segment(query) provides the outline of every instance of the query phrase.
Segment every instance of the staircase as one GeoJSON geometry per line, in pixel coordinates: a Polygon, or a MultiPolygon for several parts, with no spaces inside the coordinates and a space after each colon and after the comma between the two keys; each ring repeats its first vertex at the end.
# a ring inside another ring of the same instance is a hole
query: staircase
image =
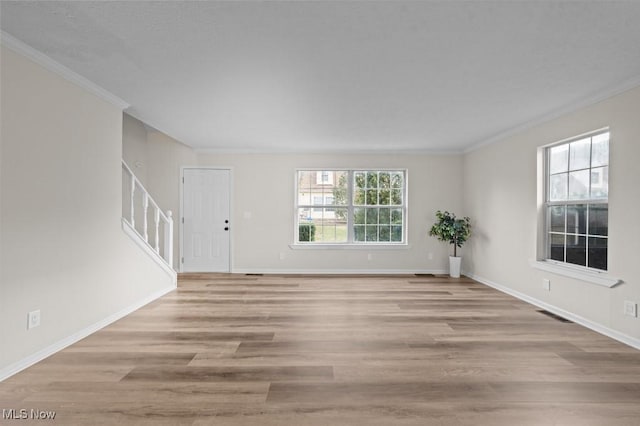
{"type": "Polygon", "coordinates": [[[122,205],[122,226],[124,231],[168,273],[175,278],[176,273],[173,267],[173,220],[171,210],[163,212],[157,203],[150,195],[128,165],[122,160],[122,171],[123,196],[122,205]]]}

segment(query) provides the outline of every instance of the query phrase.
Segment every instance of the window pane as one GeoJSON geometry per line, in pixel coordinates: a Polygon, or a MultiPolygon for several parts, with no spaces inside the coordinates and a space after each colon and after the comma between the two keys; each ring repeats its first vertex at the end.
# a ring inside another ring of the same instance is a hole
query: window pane
{"type": "Polygon", "coordinates": [[[378,188],[378,176],[376,172],[367,172],[366,179],[366,187],[369,188],[378,188]]]}
{"type": "Polygon", "coordinates": [[[378,224],[378,209],[376,208],[367,208],[366,211],[366,224],[378,224]]]}
{"type": "Polygon", "coordinates": [[[594,204],[589,206],[589,229],[588,233],[591,235],[595,235],[608,236],[608,204],[594,204]]]}
{"type": "Polygon", "coordinates": [[[402,240],[402,226],[391,226],[391,241],[394,242],[401,242],[402,240]]]}
{"type": "Polygon", "coordinates": [[[347,192],[347,185],[348,173],[345,171],[335,171],[336,181],[335,185],[332,189],[332,193],[335,205],[348,205],[347,192]]]}
{"type": "Polygon", "coordinates": [[[315,172],[305,171],[298,171],[298,205],[310,205],[312,198],[311,183],[315,172]]]}
{"type": "Polygon", "coordinates": [[[377,205],[378,203],[378,191],[374,189],[370,189],[366,191],[366,205],[377,205]]]}
{"type": "Polygon", "coordinates": [[[316,185],[333,185],[334,181],[334,172],[332,171],[317,171],[315,172],[316,176],[316,185]]]}
{"type": "Polygon", "coordinates": [[[381,172],[379,175],[379,187],[382,188],[389,189],[391,186],[391,180],[390,173],[388,172],[381,172]]]}
{"type": "Polygon", "coordinates": [[[394,224],[402,224],[402,210],[400,209],[392,209],[391,212],[391,223],[394,224]]]}
{"type": "Polygon", "coordinates": [[[315,224],[309,221],[300,221],[298,228],[298,242],[310,242],[315,241],[315,237],[316,229],[315,224]]]}
{"type": "Polygon", "coordinates": [[[366,182],[366,173],[364,172],[355,172],[354,175],[354,184],[355,188],[359,188],[361,189],[365,188],[366,182]]]}
{"type": "Polygon", "coordinates": [[[299,222],[301,223],[304,221],[310,221],[312,220],[312,216],[311,209],[309,208],[299,208],[298,210],[298,214],[299,222]]]}
{"type": "Polygon", "coordinates": [[[569,150],[567,144],[562,145],[550,148],[549,152],[550,154],[550,174],[554,174],[568,171],[568,154],[569,150]]]}
{"type": "Polygon", "coordinates": [[[607,246],[608,240],[605,238],[589,237],[589,267],[603,270],[607,270],[607,246]]]}
{"type": "Polygon", "coordinates": [[[391,205],[402,205],[402,192],[403,191],[395,189],[391,191],[391,205]]]}
{"type": "MultiPolygon", "coordinates": [[[[330,209],[323,209],[322,216],[321,218],[314,219],[313,223],[315,226],[315,241],[322,243],[339,243],[347,241],[347,225],[346,220],[337,218],[335,212],[330,209]]],[[[346,211],[343,211],[344,214],[346,218],[346,211]]]]}
{"type": "Polygon", "coordinates": [[[570,234],[586,234],[587,230],[587,225],[586,221],[587,213],[587,205],[570,205],[566,207],[567,217],[567,227],[566,232],[570,234]]]}
{"type": "Polygon", "coordinates": [[[366,228],[366,232],[365,241],[371,242],[378,241],[378,229],[377,225],[366,225],[365,230],[366,228]]]}
{"type": "Polygon", "coordinates": [[[591,178],[591,198],[596,199],[606,199],[608,196],[608,167],[601,167],[597,168],[591,169],[590,180],[591,178]]]}
{"type": "Polygon", "coordinates": [[[389,189],[383,189],[379,191],[379,204],[382,205],[389,205],[390,203],[391,193],[389,189]]]}
{"type": "Polygon", "coordinates": [[[591,140],[592,139],[588,138],[577,141],[571,143],[569,151],[570,154],[569,159],[569,170],[575,170],[582,169],[590,167],[590,162],[591,140]]]}
{"type": "Polygon", "coordinates": [[[354,228],[354,241],[358,242],[362,242],[365,241],[365,226],[363,225],[355,225],[354,228]]]}
{"type": "Polygon", "coordinates": [[[403,188],[404,184],[403,183],[403,174],[398,172],[394,172],[396,173],[391,173],[391,184],[392,188],[403,188]]]}
{"type": "Polygon", "coordinates": [[[561,201],[567,199],[567,190],[568,192],[567,184],[568,174],[566,173],[556,175],[552,175],[550,178],[549,201],[561,201]]]}
{"type": "Polygon", "coordinates": [[[383,242],[389,242],[391,239],[391,227],[389,226],[380,226],[379,229],[379,241],[383,242]]]}
{"type": "Polygon", "coordinates": [[[300,192],[299,190],[298,197],[298,205],[310,205],[311,203],[311,193],[309,192],[300,192]]]}
{"type": "Polygon", "coordinates": [[[364,205],[365,203],[365,194],[366,194],[365,190],[360,189],[356,189],[354,193],[354,197],[353,204],[356,205],[364,205]]]}
{"type": "Polygon", "coordinates": [[[584,266],[586,266],[586,237],[583,236],[567,235],[566,240],[566,262],[569,263],[584,266]]]}
{"type": "Polygon", "coordinates": [[[365,218],[365,209],[363,208],[354,208],[354,216],[353,220],[354,224],[358,225],[366,223],[365,218]]]}
{"type": "Polygon", "coordinates": [[[587,199],[589,196],[590,170],[582,170],[581,171],[569,172],[569,200],[587,199]]]}
{"type": "Polygon", "coordinates": [[[601,166],[608,165],[609,157],[609,132],[593,137],[592,142],[592,152],[591,167],[596,167],[601,166]]]}
{"type": "Polygon", "coordinates": [[[564,257],[565,235],[563,234],[549,234],[549,245],[550,243],[549,252],[550,259],[564,262],[564,257]]]}
{"type": "Polygon", "coordinates": [[[391,212],[389,208],[380,208],[379,211],[379,223],[382,224],[390,224],[391,222],[391,212]]]}
{"type": "Polygon", "coordinates": [[[565,216],[566,206],[549,206],[549,223],[550,231],[555,232],[565,232],[565,216]]]}

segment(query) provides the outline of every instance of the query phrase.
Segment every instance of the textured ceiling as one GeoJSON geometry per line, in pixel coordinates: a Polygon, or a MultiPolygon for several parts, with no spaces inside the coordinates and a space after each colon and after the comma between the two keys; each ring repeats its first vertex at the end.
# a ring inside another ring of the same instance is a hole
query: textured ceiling
{"type": "Polygon", "coordinates": [[[365,151],[369,152],[460,151],[640,82],[640,2],[329,2],[107,2],[1,1],[1,29],[131,104],[129,114],[193,147],[227,151],[276,152],[365,151]]]}

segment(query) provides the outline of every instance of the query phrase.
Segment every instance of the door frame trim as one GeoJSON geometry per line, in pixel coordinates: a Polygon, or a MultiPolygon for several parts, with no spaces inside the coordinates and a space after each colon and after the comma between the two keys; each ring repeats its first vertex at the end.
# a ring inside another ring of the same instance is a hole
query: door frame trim
{"type": "Polygon", "coordinates": [[[225,170],[229,171],[229,214],[230,218],[229,243],[229,272],[233,273],[234,269],[233,252],[233,233],[235,224],[234,217],[234,194],[233,190],[234,184],[234,168],[230,166],[181,166],[180,171],[179,191],[180,203],[180,210],[178,219],[179,225],[179,247],[178,272],[184,272],[182,259],[184,251],[184,231],[182,217],[183,219],[184,203],[183,195],[184,187],[184,174],[185,170],[201,169],[206,170],[225,170]]]}

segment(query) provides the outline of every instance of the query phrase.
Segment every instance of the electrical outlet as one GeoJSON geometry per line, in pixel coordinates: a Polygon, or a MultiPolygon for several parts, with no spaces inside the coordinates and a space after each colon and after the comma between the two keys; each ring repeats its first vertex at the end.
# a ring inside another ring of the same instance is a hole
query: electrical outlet
{"type": "Polygon", "coordinates": [[[370,252],[367,256],[367,260],[370,261],[372,261],[372,255],[370,252]]]}
{"type": "Polygon", "coordinates": [[[434,257],[433,253],[429,252],[431,253],[428,253],[428,260],[433,260],[434,258],[434,257]]]}
{"type": "Polygon", "coordinates": [[[550,291],[550,280],[548,279],[543,279],[543,281],[542,285],[544,290],[550,291]]]}
{"type": "Polygon", "coordinates": [[[40,310],[36,310],[28,313],[28,316],[27,329],[31,329],[39,326],[41,321],[41,317],[40,310]]]}
{"type": "Polygon", "coordinates": [[[637,305],[635,302],[631,301],[624,301],[624,315],[630,316],[633,317],[637,317],[637,305]]]}
{"type": "Polygon", "coordinates": [[[285,260],[285,253],[281,252],[280,251],[279,258],[281,260],[285,260]]]}

